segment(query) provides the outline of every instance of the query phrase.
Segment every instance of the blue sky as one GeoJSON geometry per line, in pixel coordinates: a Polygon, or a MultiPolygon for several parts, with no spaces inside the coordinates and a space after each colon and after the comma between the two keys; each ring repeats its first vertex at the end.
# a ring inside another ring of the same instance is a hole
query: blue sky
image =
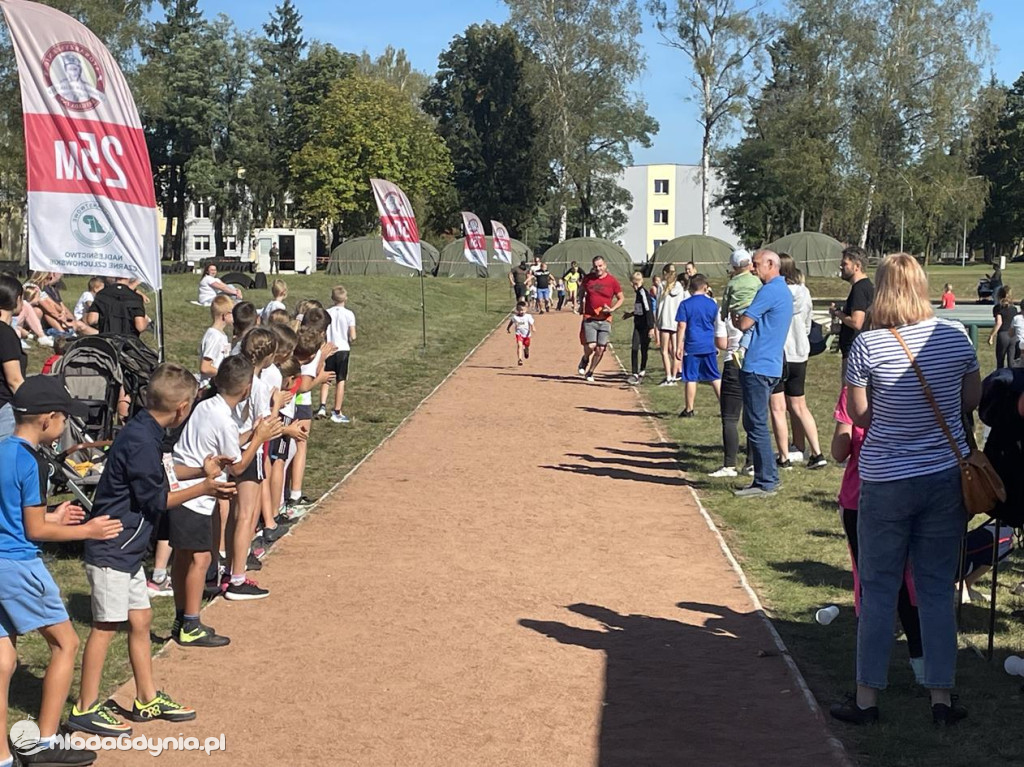
{"type": "MultiPolygon", "coordinates": [[[[506,5],[496,0],[447,0],[443,3],[425,3],[421,0],[393,0],[382,7],[375,4],[339,3],[335,0],[294,0],[302,15],[306,37],[332,43],[342,51],[380,53],[389,44],[405,49],[415,67],[430,74],[435,71],[438,56],[454,36],[462,32],[468,25],[489,20],[502,23],[507,17],[506,5]]],[[[650,149],[636,149],[634,159],[638,163],[695,163],[699,161],[700,139],[693,106],[687,102],[686,63],[682,55],[659,44],[660,37],[647,18],[641,41],[647,56],[647,70],[635,87],[644,94],[651,114],[659,121],[661,128],[650,149]]],[[[981,7],[991,15],[991,40],[996,47],[991,67],[1003,82],[1013,82],[1024,69],[1024,48],[1019,44],[1024,35],[1024,0],[980,0],[981,7]]],[[[201,0],[200,6],[209,17],[224,12],[242,29],[258,29],[277,4],[276,0],[201,0]]]]}

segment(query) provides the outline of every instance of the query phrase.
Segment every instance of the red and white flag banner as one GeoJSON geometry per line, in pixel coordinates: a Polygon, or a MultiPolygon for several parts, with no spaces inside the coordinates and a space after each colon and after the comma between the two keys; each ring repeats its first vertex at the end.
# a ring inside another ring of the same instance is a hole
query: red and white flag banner
{"type": "Polygon", "coordinates": [[[485,268],[488,264],[487,257],[487,244],[485,232],[480,218],[471,212],[463,211],[462,215],[464,227],[464,253],[466,260],[485,268]]]}
{"type": "Polygon", "coordinates": [[[50,7],[26,0],[0,0],[9,28],[18,65],[26,142],[29,252],[29,264],[33,270],[139,279],[158,290],[162,284],[156,204],[150,161],[138,111],[120,67],[100,40],[77,20],[50,7]]]}
{"type": "Polygon", "coordinates": [[[495,258],[505,263],[511,265],[513,261],[513,255],[511,245],[511,240],[507,228],[500,222],[491,219],[492,237],[495,258]]]}
{"type": "Polygon", "coordinates": [[[371,184],[380,217],[384,251],[390,260],[396,263],[418,271],[422,271],[422,261],[420,240],[413,210],[407,196],[396,184],[380,179],[371,179],[371,184]]]}

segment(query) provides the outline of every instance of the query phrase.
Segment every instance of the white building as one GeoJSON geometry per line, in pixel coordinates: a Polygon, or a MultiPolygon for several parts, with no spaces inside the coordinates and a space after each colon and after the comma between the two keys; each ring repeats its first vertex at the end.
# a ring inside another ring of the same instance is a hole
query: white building
{"type": "MultiPolygon", "coordinates": [[[[618,239],[636,264],[649,259],[660,245],[679,236],[702,233],[700,166],[696,165],[668,164],[630,166],[626,168],[618,183],[632,195],[632,210],[626,211],[627,222],[618,239]]],[[[725,220],[721,209],[713,205],[714,198],[723,191],[723,184],[712,170],[710,225],[709,234],[733,245],[740,245],[740,239],[725,220]]]]}
{"type": "MultiPolygon", "coordinates": [[[[188,206],[183,241],[185,261],[191,263],[216,256],[216,247],[214,221],[210,216],[211,206],[203,201],[195,201],[188,206]]],[[[225,257],[230,258],[238,257],[247,261],[250,256],[250,250],[244,233],[239,234],[237,224],[226,220],[224,233],[225,247],[225,257]]]]}

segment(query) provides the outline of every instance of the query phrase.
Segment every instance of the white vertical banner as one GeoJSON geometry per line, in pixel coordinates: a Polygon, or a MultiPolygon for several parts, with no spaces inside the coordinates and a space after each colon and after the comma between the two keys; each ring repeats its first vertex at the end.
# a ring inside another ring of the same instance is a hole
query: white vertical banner
{"type": "Polygon", "coordinates": [[[487,242],[482,222],[474,213],[463,211],[462,215],[464,227],[464,255],[467,261],[478,265],[486,269],[488,264],[487,259],[487,242]]]}
{"type": "Polygon", "coordinates": [[[511,242],[507,228],[500,222],[491,219],[492,238],[495,257],[499,260],[507,264],[511,265],[513,261],[513,255],[511,247],[511,242]]]}
{"type": "Polygon", "coordinates": [[[422,260],[420,240],[413,210],[407,196],[396,184],[380,179],[371,179],[371,184],[380,217],[384,250],[391,261],[418,271],[422,271],[422,260]]]}
{"type": "Polygon", "coordinates": [[[50,7],[26,0],[0,0],[10,33],[18,65],[26,142],[29,262],[33,270],[139,279],[158,290],[162,285],[155,191],[148,152],[137,108],[119,66],[101,41],[77,20],[50,7]]]}

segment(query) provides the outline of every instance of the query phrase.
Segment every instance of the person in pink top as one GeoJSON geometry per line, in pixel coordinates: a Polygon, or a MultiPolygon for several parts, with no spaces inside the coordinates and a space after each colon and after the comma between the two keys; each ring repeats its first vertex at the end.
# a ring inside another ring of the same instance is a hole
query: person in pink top
{"type": "MultiPolygon", "coordinates": [[[[843,386],[834,413],[836,425],[831,446],[831,455],[838,464],[847,461],[838,497],[841,518],[850,550],[854,582],[855,609],[859,616],[860,606],[860,585],[858,569],[858,539],[857,524],[861,482],[858,467],[859,455],[867,430],[855,425],[847,411],[847,388],[843,386]]],[[[924,663],[921,633],[916,602],[913,591],[913,580],[908,566],[898,598],[897,612],[907,640],[911,666],[919,684],[923,681],[924,663]]]]}

